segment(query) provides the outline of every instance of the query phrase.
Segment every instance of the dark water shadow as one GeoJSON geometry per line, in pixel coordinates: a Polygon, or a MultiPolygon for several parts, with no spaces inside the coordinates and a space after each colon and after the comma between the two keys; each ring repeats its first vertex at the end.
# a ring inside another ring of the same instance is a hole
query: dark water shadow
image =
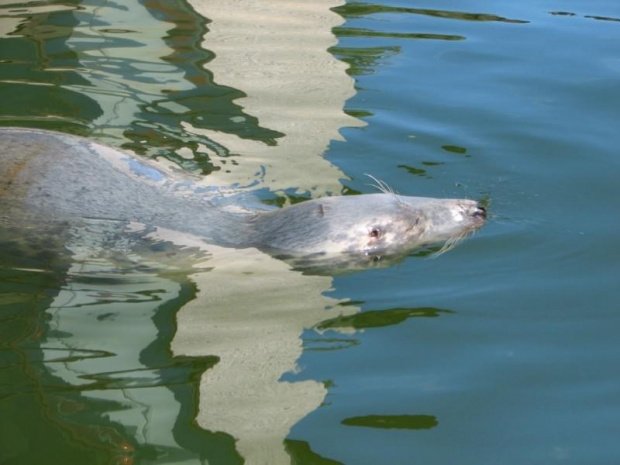
{"type": "Polygon", "coordinates": [[[405,429],[414,430],[431,429],[439,425],[436,417],[428,415],[367,415],[347,418],[342,420],[341,423],[346,426],[353,426],[373,428],[384,429],[405,429]]]}

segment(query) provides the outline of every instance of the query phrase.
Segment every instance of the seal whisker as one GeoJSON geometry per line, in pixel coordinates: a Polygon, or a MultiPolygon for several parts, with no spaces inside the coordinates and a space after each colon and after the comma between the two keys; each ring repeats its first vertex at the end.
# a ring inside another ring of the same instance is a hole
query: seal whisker
{"type": "Polygon", "coordinates": [[[371,186],[376,188],[381,192],[387,194],[391,194],[395,195],[395,193],[393,189],[389,187],[389,185],[384,181],[378,179],[372,175],[367,173],[365,173],[365,175],[372,179],[376,184],[368,184],[371,186]]]}
{"type": "Polygon", "coordinates": [[[367,173],[364,174],[376,182],[373,184],[367,184],[376,188],[381,192],[385,194],[392,195],[401,206],[407,206],[406,202],[404,202],[396,192],[384,181],[380,180],[372,175],[367,173]]]}
{"type": "Polygon", "coordinates": [[[437,252],[433,253],[429,258],[434,259],[453,249],[465,239],[471,232],[469,231],[464,231],[448,239],[437,252]]]}

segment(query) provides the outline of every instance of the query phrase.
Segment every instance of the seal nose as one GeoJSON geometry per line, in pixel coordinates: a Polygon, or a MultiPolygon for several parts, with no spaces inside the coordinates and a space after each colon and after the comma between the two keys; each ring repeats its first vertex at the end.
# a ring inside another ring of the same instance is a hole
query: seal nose
{"type": "Polygon", "coordinates": [[[487,212],[485,208],[484,207],[478,206],[474,212],[473,215],[475,217],[479,217],[485,219],[486,219],[487,215],[487,212]]]}

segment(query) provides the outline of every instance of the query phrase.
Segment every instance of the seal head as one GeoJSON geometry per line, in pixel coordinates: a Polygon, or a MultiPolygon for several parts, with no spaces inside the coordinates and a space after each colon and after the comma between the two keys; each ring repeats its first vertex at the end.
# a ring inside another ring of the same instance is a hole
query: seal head
{"type": "Polygon", "coordinates": [[[420,247],[442,242],[451,247],[484,224],[486,212],[476,201],[459,199],[439,199],[402,196],[389,193],[356,196],[330,197],[305,202],[277,211],[259,215],[253,221],[254,234],[253,245],[269,252],[307,256],[343,254],[379,257],[405,254],[420,247]]]}

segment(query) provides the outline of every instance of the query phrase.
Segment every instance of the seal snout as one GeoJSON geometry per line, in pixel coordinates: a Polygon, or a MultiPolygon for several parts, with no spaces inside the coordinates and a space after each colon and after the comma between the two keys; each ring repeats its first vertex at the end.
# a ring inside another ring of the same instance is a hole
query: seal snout
{"type": "Polygon", "coordinates": [[[487,212],[485,208],[480,206],[477,206],[473,214],[474,217],[477,217],[482,219],[486,219],[487,215],[487,212]]]}

